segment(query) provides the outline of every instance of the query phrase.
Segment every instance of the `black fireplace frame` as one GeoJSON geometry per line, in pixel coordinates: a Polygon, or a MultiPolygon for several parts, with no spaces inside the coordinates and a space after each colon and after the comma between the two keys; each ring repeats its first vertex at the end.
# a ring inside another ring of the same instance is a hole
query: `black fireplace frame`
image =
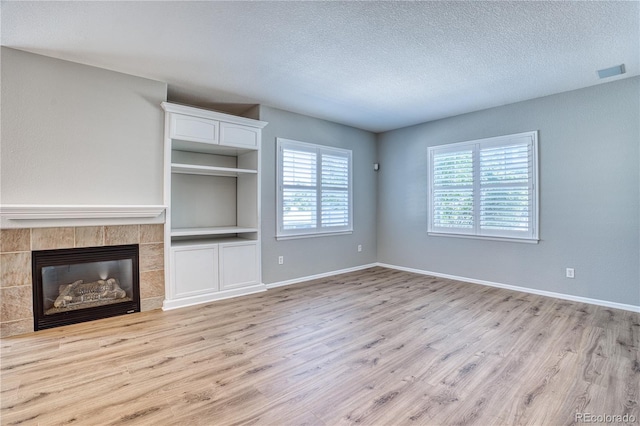
{"type": "Polygon", "coordinates": [[[139,251],[139,244],[108,246],[32,251],[33,310],[34,314],[34,331],[127,314],[140,312],[139,251]],[[132,259],[132,300],[112,304],[45,315],[44,310],[42,272],[42,267],[116,260],[132,259]]]}

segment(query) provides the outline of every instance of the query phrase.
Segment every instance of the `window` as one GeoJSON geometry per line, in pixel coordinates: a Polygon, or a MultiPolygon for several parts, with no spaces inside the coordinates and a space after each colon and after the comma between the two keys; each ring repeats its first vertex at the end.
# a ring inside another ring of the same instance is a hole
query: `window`
{"type": "Polygon", "coordinates": [[[278,161],[277,176],[277,238],[285,238],[334,233],[351,232],[353,228],[352,217],[352,151],[305,143],[286,139],[277,138],[278,161]]]}
{"type": "Polygon", "coordinates": [[[536,242],[538,238],[537,132],[524,133],[453,144],[429,147],[429,192],[428,196],[429,214],[428,231],[430,235],[442,235],[465,236],[496,239],[506,239],[536,242]]]}

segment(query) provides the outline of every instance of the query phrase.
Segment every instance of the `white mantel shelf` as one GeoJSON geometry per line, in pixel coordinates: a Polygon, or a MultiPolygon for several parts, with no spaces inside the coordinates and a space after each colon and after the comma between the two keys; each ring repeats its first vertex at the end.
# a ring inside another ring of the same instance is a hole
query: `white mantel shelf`
{"type": "Polygon", "coordinates": [[[137,220],[152,223],[164,222],[163,214],[167,206],[162,205],[47,205],[25,204],[0,205],[0,216],[3,228],[57,226],[72,226],[93,225],[101,223],[106,224],[113,224],[126,223],[137,220]]]}
{"type": "Polygon", "coordinates": [[[0,215],[11,220],[63,219],[116,218],[149,218],[158,216],[167,208],[163,205],[0,205],[0,215]]]}

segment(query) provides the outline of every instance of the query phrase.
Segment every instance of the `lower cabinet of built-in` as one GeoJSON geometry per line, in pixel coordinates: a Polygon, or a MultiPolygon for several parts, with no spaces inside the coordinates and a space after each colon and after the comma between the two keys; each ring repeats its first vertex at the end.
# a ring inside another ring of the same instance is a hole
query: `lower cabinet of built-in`
{"type": "Polygon", "coordinates": [[[170,293],[164,303],[164,309],[170,309],[267,290],[265,286],[260,282],[259,263],[259,251],[258,242],[250,240],[246,241],[218,242],[214,240],[198,242],[173,242],[170,251],[170,293]]]}

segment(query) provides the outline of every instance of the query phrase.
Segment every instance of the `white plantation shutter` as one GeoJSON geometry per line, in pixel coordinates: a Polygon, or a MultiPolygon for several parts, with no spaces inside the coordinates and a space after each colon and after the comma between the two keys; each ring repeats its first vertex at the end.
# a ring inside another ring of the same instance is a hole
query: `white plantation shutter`
{"type": "Polygon", "coordinates": [[[538,240],[537,175],[537,131],[519,134],[433,147],[429,148],[429,175],[430,179],[429,204],[429,232],[435,234],[453,234],[482,237],[534,240],[538,240]]]}
{"type": "Polygon", "coordinates": [[[278,138],[277,142],[278,158],[278,220],[277,237],[284,237],[352,231],[351,151],[327,147],[278,138]]]}
{"type": "Polygon", "coordinates": [[[480,195],[480,226],[481,234],[507,236],[520,236],[527,238],[531,232],[533,215],[532,209],[533,185],[532,179],[533,173],[533,160],[529,143],[530,138],[520,138],[520,140],[509,141],[509,145],[481,148],[479,165],[481,194],[480,195]]]}
{"type": "Polygon", "coordinates": [[[286,230],[315,228],[317,220],[317,191],[316,187],[317,181],[316,173],[317,169],[316,153],[290,149],[282,149],[282,204],[282,228],[286,230]]]}
{"type": "Polygon", "coordinates": [[[349,212],[350,208],[349,197],[349,157],[332,154],[321,154],[322,163],[321,167],[322,175],[321,218],[321,227],[344,227],[349,225],[350,218],[349,212]]]}
{"type": "Polygon", "coordinates": [[[447,229],[454,233],[460,230],[467,230],[473,228],[474,203],[473,198],[473,150],[461,150],[450,152],[442,152],[434,155],[433,160],[433,228],[447,229]]]}

